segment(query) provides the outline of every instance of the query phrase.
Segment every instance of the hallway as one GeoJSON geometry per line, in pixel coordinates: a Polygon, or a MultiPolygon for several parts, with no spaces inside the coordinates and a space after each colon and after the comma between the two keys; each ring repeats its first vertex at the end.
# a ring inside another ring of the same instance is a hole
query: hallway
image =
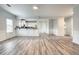
{"type": "Polygon", "coordinates": [[[4,42],[0,42],[0,54],[3,55],[71,55],[76,54],[74,55],[79,54],[79,46],[71,42],[73,40],[67,37],[62,37],[52,36],[44,35],[46,36],[41,37],[43,36],[37,37],[15,37],[11,39],[3,41],[4,42]]]}

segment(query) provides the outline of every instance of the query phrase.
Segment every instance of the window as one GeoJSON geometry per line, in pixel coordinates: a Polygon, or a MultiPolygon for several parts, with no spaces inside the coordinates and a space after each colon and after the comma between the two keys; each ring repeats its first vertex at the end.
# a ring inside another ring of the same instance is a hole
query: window
{"type": "Polygon", "coordinates": [[[12,19],[6,19],[6,29],[7,33],[13,32],[13,23],[12,19]]]}

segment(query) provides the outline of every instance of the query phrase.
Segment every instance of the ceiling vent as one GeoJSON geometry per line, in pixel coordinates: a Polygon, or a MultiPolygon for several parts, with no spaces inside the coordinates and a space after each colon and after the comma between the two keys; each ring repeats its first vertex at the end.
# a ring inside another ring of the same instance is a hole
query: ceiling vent
{"type": "Polygon", "coordinates": [[[5,4],[9,7],[11,7],[11,5],[9,4],[5,4]]]}
{"type": "Polygon", "coordinates": [[[20,20],[24,20],[26,19],[22,19],[20,20]]]}

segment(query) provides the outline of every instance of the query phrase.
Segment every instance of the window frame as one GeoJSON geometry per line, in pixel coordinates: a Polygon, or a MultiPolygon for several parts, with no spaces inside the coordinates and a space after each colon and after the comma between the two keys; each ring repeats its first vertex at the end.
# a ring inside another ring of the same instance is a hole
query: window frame
{"type": "Polygon", "coordinates": [[[13,31],[13,20],[9,18],[7,18],[6,21],[6,32],[8,33],[12,33],[13,31]]]}

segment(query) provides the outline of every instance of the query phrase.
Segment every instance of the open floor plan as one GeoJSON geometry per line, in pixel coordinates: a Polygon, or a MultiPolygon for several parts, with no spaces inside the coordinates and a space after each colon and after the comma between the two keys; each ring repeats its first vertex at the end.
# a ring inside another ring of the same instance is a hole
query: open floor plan
{"type": "Polygon", "coordinates": [[[79,55],[79,5],[77,4],[0,4],[0,55],[79,55]]]}
{"type": "Polygon", "coordinates": [[[79,45],[72,43],[72,39],[68,37],[62,37],[50,36],[52,37],[48,36],[43,36],[45,37],[15,37],[11,39],[5,41],[1,43],[0,44],[0,54],[3,55],[74,55],[74,54],[78,55],[79,54],[78,50],[79,52],[79,45]]]}

